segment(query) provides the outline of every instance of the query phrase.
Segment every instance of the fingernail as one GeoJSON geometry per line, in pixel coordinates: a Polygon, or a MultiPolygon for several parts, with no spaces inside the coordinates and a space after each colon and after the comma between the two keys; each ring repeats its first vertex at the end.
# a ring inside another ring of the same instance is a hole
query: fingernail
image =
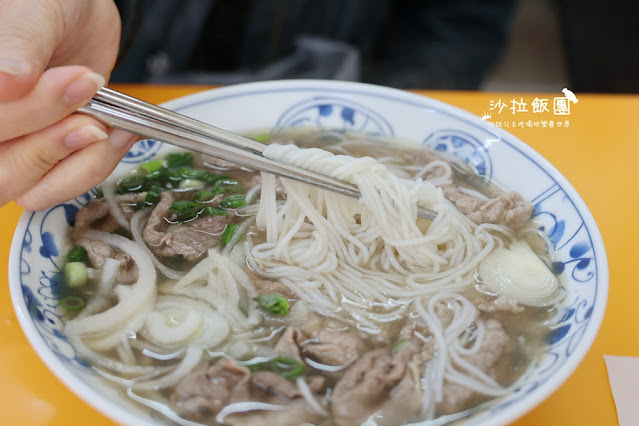
{"type": "Polygon", "coordinates": [[[96,73],[90,72],[84,75],[67,87],[64,94],[65,101],[70,105],[76,105],[87,101],[95,94],[97,90],[104,86],[105,82],[104,77],[96,73]]]}
{"type": "Polygon", "coordinates": [[[0,63],[0,72],[7,74],[11,76],[16,77],[29,72],[29,68],[28,64],[22,62],[18,62],[2,60],[0,63]]]}
{"type": "Polygon", "coordinates": [[[75,149],[81,148],[97,141],[103,140],[108,138],[108,135],[103,131],[94,125],[86,125],[76,129],[69,133],[65,139],[65,144],[69,147],[75,149]]]}

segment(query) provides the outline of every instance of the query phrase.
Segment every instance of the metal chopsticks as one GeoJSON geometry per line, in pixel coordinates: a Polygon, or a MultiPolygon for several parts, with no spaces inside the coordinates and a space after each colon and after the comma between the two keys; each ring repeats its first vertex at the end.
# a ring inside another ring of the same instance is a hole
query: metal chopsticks
{"type": "MultiPolygon", "coordinates": [[[[292,179],[355,198],[360,198],[361,194],[355,186],[331,177],[292,165],[277,162],[261,155],[265,148],[263,144],[199,121],[169,110],[107,88],[101,88],[86,106],[82,107],[77,111],[94,117],[109,126],[127,131],[141,136],[158,140],[244,166],[250,169],[266,172],[282,177],[292,179]]],[[[418,208],[418,216],[433,221],[437,213],[426,209],[418,208]]]]}

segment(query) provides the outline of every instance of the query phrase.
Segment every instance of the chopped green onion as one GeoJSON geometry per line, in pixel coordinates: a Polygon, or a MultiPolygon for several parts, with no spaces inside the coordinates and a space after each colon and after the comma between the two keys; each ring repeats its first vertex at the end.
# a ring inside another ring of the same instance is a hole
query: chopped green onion
{"type": "Polygon", "coordinates": [[[158,171],[162,169],[163,165],[160,161],[156,160],[151,160],[141,165],[140,168],[147,175],[158,171]]]}
{"type": "Polygon", "coordinates": [[[60,305],[64,308],[68,310],[75,311],[79,311],[85,307],[86,303],[82,298],[75,296],[69,296],[64,298],[60,301],[60,305]]]}
{"type": "Polygon", "coordinates": [[[95,192],[94,197],[97,199],[103,198],[104,196],[104,194],[101,186],[95,188],[95,192]]]}
{"type": "Polygon", "coordinates": [[[157,169],[159,170],[152,171],[146,174],[144,177],[147,188],[149,184],[156,184],[161,182],[165,180],[167,174],[165,169],[157,169]]]}
{"type": "Polygon", "coordinates": [[[172,181],[179,181],[183,178],[182,177],[176,170],[165,170],[165,176],[167,180],[172,181]]]}
{"type": "Polygon", "coordinates": [[[208,216],[229,216],[229,214],[226,210],[218,208],[215,208],[211,206],[208,206],[204,208],[204,213],[208,216]]]}
{"type": "Polygon", "coordinates": [[[243,187],[237,180],[231,179],[227,177],[222,178],[217,180],[216,185],[222,187],[225,192],[230,193],[237,193],[242,192],[243,187]]]}
{"type": "Polygon", "coordinates": [[[194,169],[188,168],[180,168],[177,172],[180,177],[187,179],[191,179],[203,181],[208,183],[213,184],[218,180],[219,180],[219,176],[213,174],[207,171],[203,170],[194,169]]]}
{"type": "Polygon", "coordinates": [[[246,205],[245,197],[242,195],[232,195],[223,200],[220,204],[220,207],[227,208],[236,209],[242,207],[246,205]]]}
{"type": "Polygon", "coordinates": [[[204,207],[199,204],[188,200],[182,200],[174,202],[170,208],[170,210],[176,212],[185,211],[194,208],[202,209],[204,207]]]}
{"type": "Polygon", "coordinates": [[[221,235],[220,240],[220,242],[222,246],[226,246],[228,244],[236,230],[238,229],[239,225],[237,224],[227,224],[224,230],[221,235]]]}
{"type": "Polygon", "coordinates": [[[210,189],[203,191],[199,191],[194,194],[194,201],[201,203],[206,203],[210,202],[214,200],[216,195],[218,195],[224,192],[222,188],[215,186],[210,189]]]}
{"type": "Polygon", "coordinates": [[[81,246],[77,245],[67,254],[67,258],[69,262],[84,262],[87,258],[87,253],[85,249],[81,246]]]}
{"type": "Polygon", "coordinates": [[[253,138],[256,142],[260,142],[262,143],[267,142],[271,140],[271,138],[270,134],[266,133],[264,133],[259,135],[258,135],[253,138]]]}
{"type": "Polygon", "coordinates": [[[87,268],[84,263],[80,262],[68,262],[65,266],[64,272],[66,284],[70,287],[78,287],[82,286],[86,284],[88,280],[88,272],[87,268]]]}
{"type": "Polygon", "coordinates": [[[284,377],[289,380],[293,380],[304,375],[304,367],[302,363],[292,358],[282,356],[278,356],[269,361],[245,364],[248,369],[253,372],[262,371],[272,371],[284,377]]]}
{"type": "Polygon", "coordinates": [[[169,153],[166,157],[166,167],[171,168],[181,166],[193,166],[193,154],[186,152],[181,153],[169,153]]]}
{"type": "Polygon", "coordinates": [[[145,198],[145,202],[150,205],[152,205],[159,201],[161,195],[162,189],[157,187],[155,187],[150,189],[147,193],[145,198]]]}
{"type": "Polygon", "coordinates": [[[145,182],[144,176],[138,175],[132,175],[122,179],[117,185],[119,193],[130,192],[138,192],[142,190],[145,182]]]}
{"type": "Polygon", "coordinates": [[[290,305],[288,301],[282,294],[278,293],[267,293],[254,298],[254,299],[262,309],[272,314],[279,315],[283,317],[287,314],[290,308],[290,305]]]}
{"type": "Polygon", "coordinates": [[[396,354],[402,345],[407,342],[407,339],[403,338],[402,338],[392,347],[391,352],[392,355],[396,354]]]}
{"type": "Polygon", "coordinates": [[[177,219],[180,222],[184,222],[192,220],[196,218],[203,212],[204,208],[201,204],[191,201],[187,200],[179,200],[181,201],[174,202],[170,208],[172,212],[176,213],[177,219]]]}
{"type": "Polygon", "coordinates": [[[177,213],[176,214],[176,220],[181,223],[188,222],[193,220],[197,218],[201,212],[202,211],[192,210],[187,210],[189,211],[185,211],[177,213]]]}
{"type": "Polygon", "coordinates": [[[294,359],[282,356],[278,356],[270,362],[270,370],[290,380],[293,380],[304,375],[304,368],[302,363],[294,359]]]}

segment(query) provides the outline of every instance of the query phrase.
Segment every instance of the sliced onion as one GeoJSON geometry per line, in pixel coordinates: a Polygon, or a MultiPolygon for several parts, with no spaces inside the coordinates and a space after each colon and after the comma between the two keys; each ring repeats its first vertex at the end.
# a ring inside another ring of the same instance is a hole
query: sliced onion
{"type": "Polygon", "coordinates": [[[147,314],[145,327],[141,334],[151,342],[165,349],[172,349],[184,347],[189,344],[197,344],[209,348],[217,346],[228,336],[230,329],[227,321],[207,303],[187,297],[162,295],[158,297],[152,311],[147,314]]]}
{"type": "Polygon", "coordinates": [[[112,182],[105,182],[102,186],[103,193],[104,199],[109,207],[110,212],[112,216],[118,224],[128,231],[131,229],[129,222],[124,215],[115,197],[115,184],[112,182]]]}
{"type": "Polygon", "coordinates": [[[534,306],[546,306],[556,301],[559,295],[559,284],[557,279],[540,258],[536,256],[526,243],[513,243],[509,248],[499,248],[485,257],[479,266],[479,273],[487,288],[495,293],[512,298],[523,305],[534,306]]]}
{"type": "Polygon", "coordinates": [[[106,258],[100,275],[96,293],[90,298],[85,307],[76,317],[77,320],[102,311],[107,308],[110,302],[110,298],[118,271],[120,266],[120,262],[112,258],[106,258]]]}
{"type": "Polygon", "coordinates": [[[134,389],[162,389],[176,385],[178,383],[198,365],[203,355],[202,347],[198,345],[190,345],[187,349],[183,359],[175,369],[166,375],[156,379],[144,382],[141,382],[134,385],[134,389]]]}
{"type": "Polygon", "coordinates": [[[290,407],[283,405],[278,405],[266,403],[249,401],[247,402],[239,402],[227,405],[216,417],[216,421],[221,424],[224,424],[224,419],[229,415],[236,413],[240,413],[252,411],[287,411],[290,407]]]}
{"type": "Polygon", "coordinates": [[[134,242],[122,236],[92,230],[85,233],[87,237],[103,241],[117,248],[126,253],[133,259],[139,270],[139,277],[137,282],[130,286],[116,286],[116,294],[121,297],[116,305],[102,312],[78,319],[78,318],[67,321],[64,332],[69,336],[97,336],[103,334],[111,334],[125,327],[129,321],[153,303],[156,293],[156,271],[151,258],[134,242]]]}

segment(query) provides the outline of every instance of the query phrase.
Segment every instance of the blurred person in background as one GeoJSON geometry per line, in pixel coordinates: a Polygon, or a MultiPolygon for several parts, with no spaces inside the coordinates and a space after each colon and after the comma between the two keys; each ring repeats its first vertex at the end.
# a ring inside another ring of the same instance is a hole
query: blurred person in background
{"type": "Polygon", "coordinates": [[[502,52],[508,36],[509,24],[515,0],[332,0],[320,1],[298,0],[162,0],[142,2],[133,0],[119,0],[124,20],[122,53],[127,55],[113,73],[113,81],[140,81],[162,83],[230,84],[250,81],[289,78],[317,78],[362,81],[403,88],[461,89],[476,89],[502,52]]]}

